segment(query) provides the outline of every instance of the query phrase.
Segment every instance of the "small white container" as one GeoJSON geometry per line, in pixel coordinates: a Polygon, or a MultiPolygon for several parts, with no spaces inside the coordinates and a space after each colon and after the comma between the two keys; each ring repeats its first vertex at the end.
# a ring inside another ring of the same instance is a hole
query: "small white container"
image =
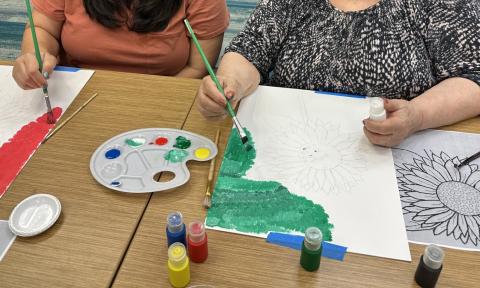
{"type": "Polygon", "coordinates": [[[56,222],[60,215],[61,209],[60,201],[54,196],[47,194],[35,194],[21,201],[14,209],[9,218],[9,228],[16,235],[24,237],[29,237],[37,235],[47,230],[56,222]]]}
{"type": "Polygon", "coordinates": [[[381,121],[386,119],[386,112],[384,108],[384,102],[382,98],[378,97],[371,97],[370,100],[370,116],[369,118],[374,121],[381,121]]]}

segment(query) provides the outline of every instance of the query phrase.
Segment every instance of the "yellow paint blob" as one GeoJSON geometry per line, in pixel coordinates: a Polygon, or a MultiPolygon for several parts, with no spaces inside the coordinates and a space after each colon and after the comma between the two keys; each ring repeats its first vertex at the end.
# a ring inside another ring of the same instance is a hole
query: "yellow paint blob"
{"type": "Polygon", "coordinates": [[[203,159],[201,160],[208,158],[210,155],[210,150],[207,148],[200,148],[196,150],[195,151],[195,156],[199,159],[203,159]]]}

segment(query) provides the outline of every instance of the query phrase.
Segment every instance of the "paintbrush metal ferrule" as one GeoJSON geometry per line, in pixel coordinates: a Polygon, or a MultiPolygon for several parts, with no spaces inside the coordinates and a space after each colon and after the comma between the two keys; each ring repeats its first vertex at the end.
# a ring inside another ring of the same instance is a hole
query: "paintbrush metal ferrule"
{"type": "Polygon", "coordinates": [[[53,114],[47,88],[45,87],[42,88],[43,92],[45,101],[47,108],[47,121],[49,124],[53,124],[56,122],[53,114]]]}
{"type": "Polygon", "coordinates": [[[248,142],[248,138],[246,134],[244,129],[240,123],[237,117],[235,116],[232,117],[235,127],[236,125],[237,130],[242,142],[242,144],[246,144],[248,142]]]}

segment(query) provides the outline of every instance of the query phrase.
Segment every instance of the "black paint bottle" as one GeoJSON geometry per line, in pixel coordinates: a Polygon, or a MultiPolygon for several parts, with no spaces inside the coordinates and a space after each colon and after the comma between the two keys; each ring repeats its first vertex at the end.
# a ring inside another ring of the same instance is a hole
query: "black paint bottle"
{"type": "Polygon", "coordinates": [[[417,284],[424,288],[431,288],[435,287],[437,281],[440,275],[440,273],[443,267],[444,251],[439,247],[435,245],[431,244],[425,248],[424,255],[421,256],[415,275],[415,280],[417,284]]]}

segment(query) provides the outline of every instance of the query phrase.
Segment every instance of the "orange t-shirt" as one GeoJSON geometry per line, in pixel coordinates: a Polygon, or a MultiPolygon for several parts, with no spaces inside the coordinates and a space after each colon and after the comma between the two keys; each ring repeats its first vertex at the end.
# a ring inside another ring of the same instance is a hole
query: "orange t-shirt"
{"type": "Polygon", "coordinates": [[[126,26],[113,29],[105,27],[91,19],[86,12],[82,0],[33,0],[33,5],[37,11],[57,21],[64,21],[61,33],[61,45],[63,49],[61,56],[61,64],[76,67],[122,71],[139,73],[165,75],[174,75],[184,68],[187,64],[190,52],[190,38],[183,22],[184,17],[188,19],[196,34],[199,39],[209,39],[220,35],[228,28],[229,16],[225,0],[184,0],[178,12],[173,16],[168,25],[163,31],[142,34],[129,31],[126,26]]]}

